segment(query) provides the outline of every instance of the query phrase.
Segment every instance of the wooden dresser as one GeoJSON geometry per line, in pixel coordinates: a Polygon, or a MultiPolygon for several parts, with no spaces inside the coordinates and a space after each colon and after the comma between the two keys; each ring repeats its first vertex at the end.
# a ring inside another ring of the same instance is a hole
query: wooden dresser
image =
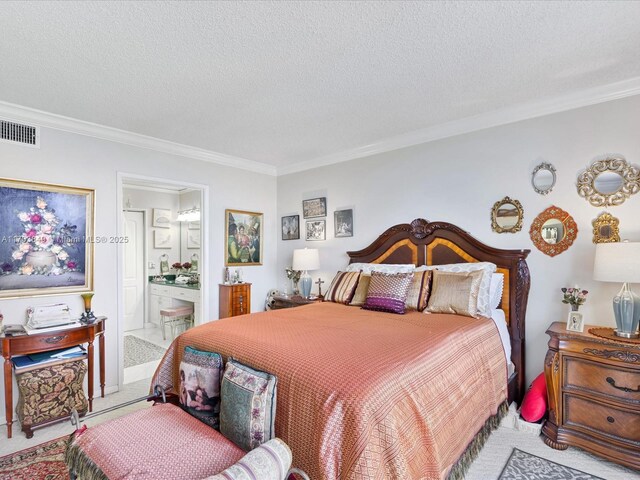
{"type": "Polygon", "coordinates": [[[610,460],[640,470],[640,345],[602,338],[588,333],[590,326],[585,326],[583,333],[567,331],[564,322],[555,322],[546,330],[550,337],[549,348],[545,360],[545,374],[549,404],[549,417],[542,429],[546,445],[558,449],[566,449],[569,445],[577,446],[610,460]]]}
{"type": "Polygon", "coordinates": [[[245,314],[251,312],[251,283],[239,283],[230,285],[220,284],[219,287],[219,319],[245,314]]]}

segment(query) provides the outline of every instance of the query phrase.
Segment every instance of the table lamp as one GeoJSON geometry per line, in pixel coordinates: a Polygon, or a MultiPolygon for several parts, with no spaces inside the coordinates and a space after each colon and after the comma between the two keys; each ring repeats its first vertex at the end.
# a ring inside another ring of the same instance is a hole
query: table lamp
{"type": "Polygon", "coordinates": [[[596,251],[593,278],[598,281],[611,282],[622,282],[623,286],[619,293],[613,298],[613,309],[617,327],[615,331],[615,335],[626,338],[636,338],[640,337],[638,330],[640,319],[640,297],[630,290],[629,283],[640,283],[640,242],[625,242],[615,243],[600,243],[596,245],[596,251]]]}
{"type": "Polygon", "coordinates": [[[303,272],[300,278],[299,285],[300,285],[301,293],[304,298],[309,298],[311,292],[312,282],[311,276],[310,276],[307,271],[319,269],[319,253],[317,249],[311,249],[306,248],[302,249],[294,249],[293,256],[292,268],[303,272]]]}

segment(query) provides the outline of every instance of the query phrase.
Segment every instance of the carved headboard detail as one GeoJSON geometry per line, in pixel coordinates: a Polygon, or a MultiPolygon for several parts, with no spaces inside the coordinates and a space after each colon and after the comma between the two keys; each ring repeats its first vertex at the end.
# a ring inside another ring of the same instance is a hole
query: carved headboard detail
{"type": "Polygon", "coordinates": [[[530,284],[530,276],[526,258],[531,250],[509,250],[493,248],[479,241],[458,226],[445,222],[429,222],[423,219],[417,219],[408,224],[401,224],[390,227],[369,246],[359,251],[346,252],[350,258],[350,263],[360,262],[369,263],[412,263],[418,266],[482,261],[491,262],[497,265],[497,271],[504,274],[505,278],[503,295],[501,307],[505,312],[512,344],[512,361],[515,365],[516,375],[509,382],[509,398],[520,402],[525,392],[525,321],[527,302],[530,284]]]}

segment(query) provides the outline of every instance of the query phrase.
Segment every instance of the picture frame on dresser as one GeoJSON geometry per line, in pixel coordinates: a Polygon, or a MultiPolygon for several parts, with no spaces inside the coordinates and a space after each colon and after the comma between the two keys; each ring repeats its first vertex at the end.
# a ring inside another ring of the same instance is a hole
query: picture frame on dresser
{"type": "Polygon", "coordinates": [[[575,311],[571,311],[568,316],[566,328],[569,331],[579,332],[583,332],[584,328],[584,318],[582,313],[575,311]]]}
{"type": "Polygon", "coordinates": [[[107,236],[94,237],[95,190],[86,188],[19,180],[0,178],[0,229],[4,240],[0,244],[0,299],[89,292],[93,290],[94,244],[109,241],[107,236]]]}

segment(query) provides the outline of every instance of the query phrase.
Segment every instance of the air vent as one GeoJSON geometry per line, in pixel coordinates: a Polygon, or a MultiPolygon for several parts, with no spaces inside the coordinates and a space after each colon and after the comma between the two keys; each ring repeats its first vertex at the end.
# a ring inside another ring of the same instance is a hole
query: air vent
{"type": "Polygon", "coordinates": [[[39,147],[39,127],[27,125],[4,120],[0,120],[0,141],[16,143],[35,147],[39,147]]]}

